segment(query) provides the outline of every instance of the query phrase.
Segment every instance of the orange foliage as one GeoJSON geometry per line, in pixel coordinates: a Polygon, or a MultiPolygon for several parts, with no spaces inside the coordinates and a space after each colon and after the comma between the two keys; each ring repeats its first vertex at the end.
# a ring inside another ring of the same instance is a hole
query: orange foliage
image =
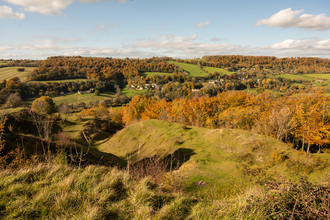
{"type": "Polygon", "coordinates": [[[313,91],[296,93],[290,96],[277,97],[269,92],[265,92],[257,95],[241,92],[230,92],[220,93],[214,97],[205,96],[200,98],[196,97],[188,99],[177,99],[171,102],[166,102],[165,99],[158,101],[142,96],[137,96],[133,98],[129,105],[120,110],[119,114],[122,116],[122,121],[127,125],[139,120],[157,119],[180,123],[188,125],[212,128],[225,128],[242,129],[268,135],[283,140],[289,137],[294,138],[297,144],[300,143],[308,152],[311,145],[324,146],[330,143],[329,139],[330,135],[330,97],[326,96],[324,90],[315,90],[313,91]]]}

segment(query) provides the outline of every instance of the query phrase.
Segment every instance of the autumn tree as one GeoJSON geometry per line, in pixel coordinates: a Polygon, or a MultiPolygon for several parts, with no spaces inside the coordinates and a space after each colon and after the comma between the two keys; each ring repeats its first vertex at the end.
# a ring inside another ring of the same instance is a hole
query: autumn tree
{"type": "Polygon", "coordinates": [[[11,93],[8,97],[6,101],[6,103],[9,107],[13,108],[18,107],[21,103],[22,99],[21,98],[20,93],[16,92],[17,93],[11,93]]]}
{"type": "Polygon", "coordinates": [[[43,96],[33,101],[31,110],[39,114],[50,114],[56,112],[55,105],[52,98],[48,96],[43,96]]]}

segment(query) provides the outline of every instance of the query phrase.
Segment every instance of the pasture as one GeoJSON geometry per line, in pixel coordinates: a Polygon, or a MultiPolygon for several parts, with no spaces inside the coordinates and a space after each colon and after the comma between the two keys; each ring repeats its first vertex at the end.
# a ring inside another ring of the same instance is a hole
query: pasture
{"type": "Polygon", "coordinates": [[[189,76],[202,76],[208,74],[204,72],[196,65],[183,63],[171,61],[167,61],[170,63],[172,63],[178,66],[183,69],[189,73],[189,76]]]}
{"type": "Polygon", "coordinates": [[[0,68],[0,81],[4,80],[5,79],[7,80],[13,77],[19,77],[22,82],[27,80],[27,76],[35,69],[37,68],[33,67],[22,67],[26,69],[25,70],[24,72],[18,72],[16,69],[20,67],[8,67],[4,68],[0,68]]]}
{"type": "Polygon", "coordinates": [[[5,65],[11,62],[7,61],[0,61],[0,66],[5,65]]]}
{"type": "MultiPolygon", "coordinates": [[[[172,63],[178,66],[188,72],[189,72],[189,76],[201,76],[209,74],[207,73],[203,72],[199,66],[192,64],[181,63],[179,62],[169,61],[167,62],[172,63]]],[[[210,73],[217,72],[219,72],[230,75],[230,74],[234,73],[220,68],[210,67],[208,67],[204,66],[203,69],[204,69],[210,73]]]]}
{"type": "Polygon", "coordinates": [[[38,81],[29,81],[29,83],[48,83],[57,82],[57,83],[61,82],[63,83],[68,82],[83,81],[87,81],[87,79],[66,79],[62,80],[54,80],[38,81]]]}
{"type": "Polygon", "coordinates": [[[208,67],[204,66],[203,69],[204,69],[210,73],[219,72],[224,73],[222,74],[230,75],[234,73],[235,72],[231,72],[221,68],[212,67],[208,67]]]}
{"type": "Polygon", "coordinates": [[[330,80],[330,74],[304,74],[305,76],[310,77],[316,79],[314,78],[325,79],[330,80]]]}
{"type": "MultiPolygon", "coordinates": [[[[101,93],[99,97],[93,94],[95,93],[84,94],[72,93],[74,94],[64,95],[55,97],[51,97],[56,105],[58,105],[61,103],[73,104],[76,103],[84,102],[87,104],[92,101],[92,102],[97,101],[103,101],[109,99],[115,98],[115,92],[108,91],[101,93]]],[[[125,95],[129,97],[131,97],[144,94],[147,90],[138,91],[130,89],[124,88],[122,89],[121,90],[123,95],[125,95]]],[[[27,106],[31,106],[33,101],[39,97],[33,97],[35,98],[30,98],[24,101],[23,100],[23,105],[27,106]]]]}
{"type": "Polygon", "coordinates": [[[148,77],[146,76],[151,77],[155,75],[172,75],[172,73],[168,73],[158,72],[144,72],[139,74],[142,76],[146,77],[148,77]]]}
{"type": "Polygon", "coordinates": [[[317,75],[315,74],[307,74],[303,75],[287,74],[279,74],[281,75],[277,75],[275,76],[289,79],[302,79],[309,80],[311,81],[315,79],[315,77],[306,76],[309,75],[317,75]]]}

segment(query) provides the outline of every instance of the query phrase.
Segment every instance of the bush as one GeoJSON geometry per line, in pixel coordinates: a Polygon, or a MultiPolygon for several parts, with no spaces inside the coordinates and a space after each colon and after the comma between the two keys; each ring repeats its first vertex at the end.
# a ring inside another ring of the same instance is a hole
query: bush
{"type": "Polygon", "coordinates": [[[25,68],[17,68],[17,71],[20,72],[24,72],[25,70],[25,68]]]}
{"type": "Polygon", "coordinates": [[[309,182],[306,177],[300,177],[299,181],[296,184],[291,181],[283,180],[267,184],[267,188],[268,192],[265,196],[264,204],[261,205],[268,208],[265,209],[265,215],[272,219],[330,219],[330,189],[329,185],[325,186],[316,185],[309,182]]]}
{"type": "Polygon", "coordinates": [[[100,96],[100,91],[99,90],[95,90],[94,95],[96,96],[100,96]]]}

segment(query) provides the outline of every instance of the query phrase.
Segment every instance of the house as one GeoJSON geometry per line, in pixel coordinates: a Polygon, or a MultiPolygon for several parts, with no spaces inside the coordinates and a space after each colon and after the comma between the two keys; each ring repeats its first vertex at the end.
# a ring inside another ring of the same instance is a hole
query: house
{"type": "Polygon", "coordinates": [[[78,94],[82,94],[83,92],[79,90],[78,89],[78,94]]]}
{"type": "Polygon", "coordinates": [[[192,92],[199,92],[201,90],[197,89],[191,89],[192,92]]]}
{"type": "Polygon", "coordinates": [[[64,92],[62,91],[61,90],[60,95],[64,95],[64,92]]]}

